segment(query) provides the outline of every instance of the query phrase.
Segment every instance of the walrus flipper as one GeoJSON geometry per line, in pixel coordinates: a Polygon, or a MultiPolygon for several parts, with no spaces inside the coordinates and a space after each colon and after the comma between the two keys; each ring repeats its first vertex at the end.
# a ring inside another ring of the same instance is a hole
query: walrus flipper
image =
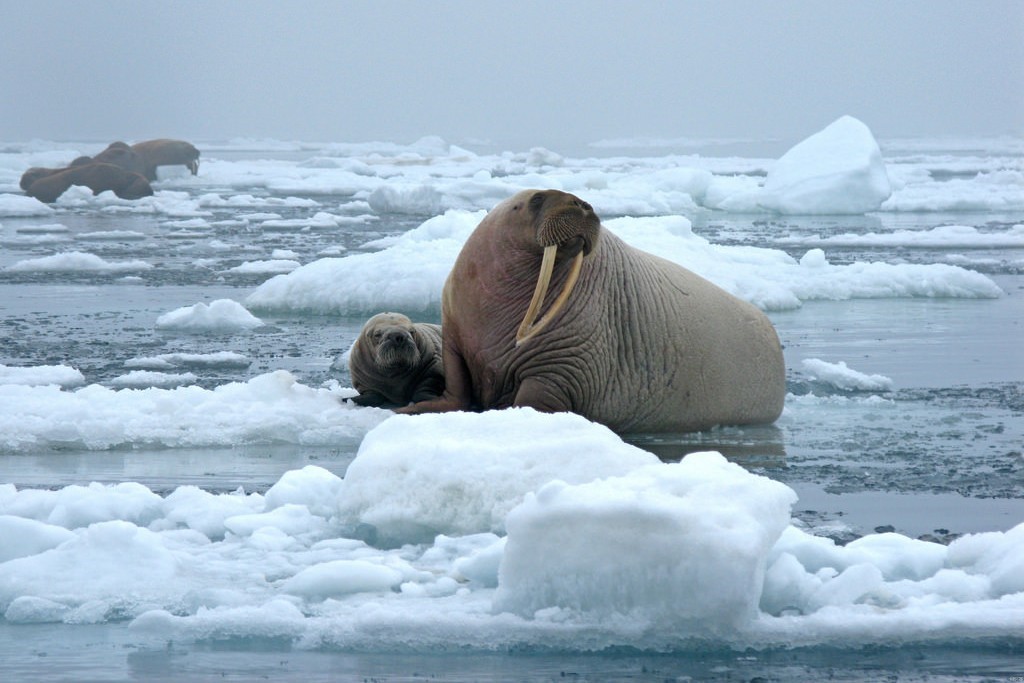
{"type": "Polygon", "coordinates": [[[372,407],[392,409],[400,406],[382,394],[373,390],[368,390],[350,398],[351,402],[362,407],[372,407]]]}
{"type": "Polygon", "coordinates": [[[430,375],[417,385],[411,398],[412,403],[434,399],[439,397],[444,393],[445,387],[445,378],[439,362],[438,362],[430,375]]]}

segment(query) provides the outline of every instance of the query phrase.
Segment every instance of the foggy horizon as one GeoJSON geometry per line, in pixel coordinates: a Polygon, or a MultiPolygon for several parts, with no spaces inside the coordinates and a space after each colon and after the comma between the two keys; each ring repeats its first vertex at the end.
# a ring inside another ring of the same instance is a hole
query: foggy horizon
{"type": "Polygon", "coordinates": [[[163,136],[210,141],[243,138],[333,142],[385,141],[408,142],[434,134],[449,142],[560,148],[612,139],[734,138],[796,142],[845,114],[863,120],[877,137],[1024,135],[1024,3],[1010,1],[826,4],[813,2],[635,3],[600,2],[452,3],[389,2],[89,3],[47,0],[31,4],[3,0],[0,52],[7,67],[0,76],[0,140],[136,140],[163,136]]]}

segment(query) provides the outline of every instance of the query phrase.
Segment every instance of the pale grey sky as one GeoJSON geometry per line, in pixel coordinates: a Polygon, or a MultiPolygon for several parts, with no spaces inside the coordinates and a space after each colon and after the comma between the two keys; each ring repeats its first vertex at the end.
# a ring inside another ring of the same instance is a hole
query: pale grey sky
{"type": "Polygon", "coordinates": [[[412,140],[437,134],[454,143],[481,139],[516,149],[539,145],[557,149],[608,138],[712,136],[798,140],[846,113],[861,119],[879,136],[1024,134],[1024,0],[832,1],[826,0],[610,1],[334,1],[201,0],[167,1],[0,0],[0,140],[133,140],[164,136],[206,141],[248,137],[325,141],[412,140]]]}

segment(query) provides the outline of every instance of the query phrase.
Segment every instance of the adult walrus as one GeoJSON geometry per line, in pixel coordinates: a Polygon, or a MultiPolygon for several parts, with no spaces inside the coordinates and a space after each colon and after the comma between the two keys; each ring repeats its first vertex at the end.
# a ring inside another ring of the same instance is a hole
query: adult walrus
{"type": "Polygon", "coordinates": [[[606,230],[589,204],[565,192],[528,190],[500,203],[484,218],[464,246],[446,282],[442,297],[443,359],[447,386],[442,397],[397,410],[406,413],[527,406],[543,411],[572,411],[622,433],[692,431],[723,424],[769,423],[781,414],[785,390],[783,357],[776,332],[764,313],[683,267],[630,246],[606,230]]]}
{"type": "Polygon", "coordinates": [[[185,165],[194,176],[198,171],[200,151],[190,143],[182,140],[168,139],[156,139],[141,142],[131,145],[131,150],[141,158],[142,164],[142,174],[150,181],[157,180],[156,167],[166,165],[185,165]]]}
{"type": "Polygon", "coordinates": [[[361,393],[352,399],[357,405],[390,408],[404,406],[410,403],[435,398],[443,392],[445,383],[441,353],[441,328],[436,324],[414,323],[404,314],[385,312],[373,316],[364,325],[349,354],[349,370],[354,388],[361,393]]]}
{"type": "Polygon", "coordinates": [[[22,190],[27,191],[30,186],[38,179],[64,171],[73,166],[79,166],[94,162],[91,156],[80,156],[75,159],[66,167],[60,168],[32,167],[25,171],[21,177],[19,184],[22,190]]]}
{"type": "Polygon", "coordinates": [[[27,194],[47,203],[55,202],[72,185],[88,186],[95,195],[111,189],[121,199],[137,199],[154,194],[149,182],[139,174],[126,171],[112,164],[91,162],[72,166],[34,180],[26,190],[27,194]]]}

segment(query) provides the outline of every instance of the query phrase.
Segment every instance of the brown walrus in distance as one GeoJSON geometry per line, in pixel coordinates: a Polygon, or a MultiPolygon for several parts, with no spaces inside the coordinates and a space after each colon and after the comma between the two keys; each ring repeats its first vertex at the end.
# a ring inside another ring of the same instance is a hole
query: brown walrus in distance
{"type": "Polygon", "coordinates": [[[198,171],[200,153],[198,149],[186,141],[171,139],[156,139],[133,144],[130,149],[142,160],[142,168],[141,172],[149,181],[157,180],[156,171],[157,166],[174,165],[185,165],[192,175],[196,175],[198,171]]]}
{"type": "Polygon", "coordinates": [[[149,181],[157,180],[156,167],[166,165],[185,165],[194,176],[198,173],[200,151],[187,141],[168,139],[154,139],[130,145],[122,141],[115,141],[93,157],[85,156],[77,157],[67,168],[54,168],[34,167],[27,170],[21,177],[20,184],[21,189],[27,192],[32,183],[44,177],[58,173],[72,167],[95,162],[113,165],[125,171],[141,175],[149,181]]]}
{"type": "Polygon", "coordinates": [[[93,161],[92,157],[86,156],[81,156],[73,160],[69,166],[62,168],[32,167],[23,173],[19,183],[22,190],[27,192],[32,183],[41,178],[61,172],[75,166],[79,166],[87,164],[93,161]]]}
{"type": "Polygon", "coordinates": [[[92,162],[73,166],[67,168],[34,180],[25,192],[44,203],[52,203],[73,185],[90,187],[94,195],[109,190],[122,199],[137,199],[154,194],[149,181],[139,174],[127,171],[112,164],[92,162]]]}

